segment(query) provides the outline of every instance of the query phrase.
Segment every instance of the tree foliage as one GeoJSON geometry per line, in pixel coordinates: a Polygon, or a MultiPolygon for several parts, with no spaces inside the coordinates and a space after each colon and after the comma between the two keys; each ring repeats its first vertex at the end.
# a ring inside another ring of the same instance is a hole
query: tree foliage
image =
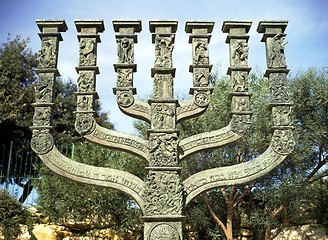
{"type": "Polygon", "coordinates": [[[21,231],[20,230],[20,224],[24,224],[25,223],[28,216],[28,212],[24,209],[23,210],[22,204],[17,201],[14,197],[10,196],[8,192],[5,190],[0,190],[0,231],[3,235],[6,240],[15,239],[21,231]]]}
{"type": "MultiPolygon", "coordinates": [[[[230,238],[238,236],[243,229],[253,229],[253,239],[272,239],[275,235],[271,230],[275,228],[277,233],[285,226],[312,223],[327,224],[327,172],[327,159],[328,89],[328,80],[327,69],[321,69],[309,68],[289,77],[290,91],[290,98],[294,104],[294,119],[296,142],[295,150],[286,160],[269,174],[253,183],[208,191],[191,202],[186,214],[189,216],[189,223],[194,231],[198,232],[201,239],[219,239],[227,235],[228,225],[233,232],[230,238]],[[220,235],[215,229],[221,229],[220,235]]],[[[238,142],[217,150],[201,152],[189,158],[183,162],[183,176],[186,177],[205,169],[230,165],[250,160],[262,153],[268,147],[271,137],[270,127],[271,119],[268,107],[270,100],[268,85],[268,79],[262,77],[262,73],[256,72],[249,75],[249,84],[251,96],[252,123],[248,133],[238,142]]],[[[209,109],[200,117],[186,121],[180,124],[182,136],[188,136],[203,132],[219,129],[229,122],[229,115],[230,105],[227,98],[230,88],[228,79],[224,77],[215,81],[214,90],[209,109]]]]}
{"type": "Polygon", "coordinates": [[[21,35],[19,35],[14,38],[8,37],[7,42],[1,43],[0,48],[0,110],[1,114],[0,119],[0,128],[1,130],[0,143],[10,142],[10,140],[15,140],[20,141],[30,139],[31,135],[28,128],[32,123],[33,109],[31,104],[34,100],[33,84],[36,79],[35,69],[37,65],[37,56],[31,50],[28,45],[29,43],[29,39],[23,39],[21,35]]]}

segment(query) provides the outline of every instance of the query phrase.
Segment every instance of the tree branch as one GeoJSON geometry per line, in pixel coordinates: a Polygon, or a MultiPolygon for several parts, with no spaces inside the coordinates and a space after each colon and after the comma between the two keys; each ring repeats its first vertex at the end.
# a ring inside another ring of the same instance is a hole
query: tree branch
{"type": "Polygon", "coordinates": [[[251,183],[248,187],[244,189],[243,193],[237,198],[236,198],[234,203],[234,207],[239,203],[240,203],[245,196],[249,194],[251,190],[255,183],[254,181],[253,183],[251,183]]]}
{"type": "Polygon", "coordinates": [[[225,188],[221,187],[223,188],[220,188],[220,190],[224,199],[226,204],[228,203],[228,199],[227,194],[225,188]]]}
{"type": "Polygon", "coordinates": [[[271,215],[274,219],[275,218],[283,211],[285,207],[281,204],[279,208],[273,211],[271,215]]]}
{"type": "Polygon", "coordinates": [[[219,225],[224,232],[227,237],[227,229],[225,225],[223,223],[217,216],[211,206],[206,195],[206,193],[205,193],[201,194],[201,195],[204,201],[206,206],[215,222],[219,225]]]}
{"type": "Polygon", "coordinates": [[[307,182],[311,182],[312,177],[327,163],[328,163],[328,156],[326,156],[321,162],[320,160],[318,164],[309,175],[306,180],[307,182]]]}

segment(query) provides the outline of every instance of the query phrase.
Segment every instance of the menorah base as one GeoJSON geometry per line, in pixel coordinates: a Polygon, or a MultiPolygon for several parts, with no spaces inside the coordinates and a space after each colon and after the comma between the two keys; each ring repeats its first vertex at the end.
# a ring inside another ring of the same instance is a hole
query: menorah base
{"type": "Polygon", "coordinates": [[[185,217],[186,216],[182,216],[178,215],[176,216],[172,215],[167,217],[159,216],[145,216],[141,218],[144,222],[144,239],[147,240],[182,240],[183,238],[183,225],[185,217]]]}

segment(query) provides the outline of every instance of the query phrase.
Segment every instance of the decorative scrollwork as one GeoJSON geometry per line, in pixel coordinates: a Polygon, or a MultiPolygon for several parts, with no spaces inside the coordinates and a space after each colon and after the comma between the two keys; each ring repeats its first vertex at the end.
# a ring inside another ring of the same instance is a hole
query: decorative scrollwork
{"type": "Polygon", "coordinates": [[[119,92],[117,95],[117,103],[122,107],[127,107],[131,106],[134,102],[134,98],[132,94],[129,92],[123,91],[125,92],[119,92]]]}
{"type": "Polygon", "coordinates": [[[33,150],[34,151],[38,154],[43,155],[41,154],[45,154],[52,150],[52,149],[54,145],[54,141],[53,136],[47,131],[49,130],[44,130],[34,129],[31,141],[31,146],[33,150]]]}
{"type": "Polygon", "coordinates": [[[197,92],[194,97],[194,102],[197,106],[201,107],[205,107],[208,106],[208,105],[210,101],[210,97],[208,93],[204,92],[197,92]]]}
{"type": "Polygon", "coordinates": [[[146,240],[153,240],[151,239],[162,240],[180,240],[180,237],[178,232],[176,228],[168,224],[164,224],[162,223],[153,227],[150,234],[149,233],[149,238],[146,240]]]}
{"type": "Polygon", "coordinates": [[[93,117],[93,113],[77,113],[76,116],[75,127],[78,133],[82,135],[89,134],[94,130],[96,123],[95,125],[95,121],[93,117]]]}

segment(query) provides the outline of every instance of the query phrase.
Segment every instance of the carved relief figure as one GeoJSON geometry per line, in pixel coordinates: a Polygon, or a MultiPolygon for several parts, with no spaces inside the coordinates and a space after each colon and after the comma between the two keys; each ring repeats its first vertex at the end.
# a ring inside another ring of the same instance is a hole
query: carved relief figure
{"type": "Polygon", "coordinates": [[[81,39],[80,48],[80,65],[85,66],[92,66],[96,64],[96,44],[95,39],[91,39],[81,39]]]}
{"type": "Polygon", "coordinates": [[[209,64],[209,59],[207,43],[206,41],[199,41],[195,44],[193,60],[194,64],[198,65],[201,64],[209,64]]]}
{"type": "Polygon", "coordinates": [[[40,52],[39,57],[40,60],[39,65],[44,68],[54,68],[56,65],[56,56],[57,58],[56,49],[56,42],[55,38],[49,37],[45,38],[44,38],[42,42],[42,47],[40,52]]]}
{"type": "Polygon", "coordinates": [[[278,153],[282,154],[286,154],[286,155],[292,152],[294,148],[295,143],[294,141],[293,134],[292,130],[288,129],[289,130],[275,130],[273,135],[272,142],[272,148],[278,153]]]}
{"type": "Polygon", "coordinates": [[[249,108],[249,99],[246,97],[233,97],[233,110],[239,112],[247,111],[249,108]]]}
{"type": "Polygon", "coordinates": [[[234,74],[233,81],[233,90],[236,92],[247,92],[248,90],[247,78],[247,74],[246,72],[242,72],[238,71],[234,74]]]}
{"type": "Polygon", "coordinates": [[[145,209],[148,215],[152,215],[163,214],[167,215],[172,214],[180,214],[182,209],[182,188],[180,179],[178,174],[174,172],[168,171],[154,172],[156,171],[149,171],[146,182],[146,186],[144,194],[145,204],[145,209]]]}
{"type": "Polygon", "coordinates": [[[150,160],[153,166],[175,166],[177,163],[177,158],[176,154],[177,148],[177,140],[178,138],[176,134],[156,134],[158,135],[153,135],[150,140],[150,149],[149,151],[151,155],[151,159],[150,160]]]}
{"type": "Polygon", "coordinates": [[[33,133],[31,141],[31,146],[34,151],[39,154],[44,154],[48,152],[53,148],[54,144],[54,140],[51,134],[47,132],[49,131],[47,130],[33,130],[33,133]]]}
{"type": "Polygon", "coordinates": [[[194,84],[193,82],[194,86],[195,87],[208,87],[208,70],[206,69],[197,69],[196,71],[195,69],[194,84]]]}
{"type": "Polygon", "coordinates": [[[205,107],[209,104],[210,98],[209,94],[204,92],[199,92],[195,94],[194,101],[197,106],[201,107],[205,107]]]}
{"type": "Polygon", "coordinates": [[[155,67],[172,67],[172,52],[174,47],[173,44],[173,36],[167,37],[162,37],[158,35],[156,35],[155,40],[155,64],[154,62],[155,67]]]}
{"type": "Polygon", "coordinates": [[[269,49],[268,59],[268,63],[269,67],[286,67],[286,63],[284,53],[284,48],[287,43],[288,43],[286,39],[285,34],[276,34],[272,40],[271,42],[271,46],[269,49]]]}
{"type": "Polygon", "coordinates": [[[117,39],[118,49],[118,62],[121,63],[126,63],[130,64],[133,63],[133,39],[130,39],[126,37],[125,37],[121,39],[117,39]]]}
{"type": "Polygon", "coordinates": [[[153,126],[158,129],[173,128],[173,118],[174,114],[173,109],[165,104],[159,104],[155,106],[154,113],[153,126]]]}
{"type": "Polygon", "coordinates": [[[271,79],[270,85],[269,87],[271,91],[272,95],[272,102],[277,103],[289,102],[289,97],[288,93],[286,75],[283,73],[274,73],[271,79]]]}
{"type": "Polygon", "coordinates": [[[291,124],[290,119],[291,107],[289,106],[276,106],[278,107],[273,107],[272,111],[273,123],[274,126],[288,126],[291,124]]]}
{"type": "Polygon", "coordinates": [[[94,126],[94,122],[93,113],[77,113],[76,116],[75,127],[78,132],[78,133],[82,134],[86,134],[90,133],[93,129],[95,125],[94,126]]]}
{"type": "Polygon", "coordinates": [[[250,115],[233,115],[232,119],[232,123],[231,126],[233,131],[240,134],[244,134],[247,130],[249,127],[251,123],[250,119],[250,115]]]}
{"type": "Polygon", "coordinates": [[[92,96],[88,96],[82,95],[83,96],[78,96],[77,101],[78,111],[90,111],[94,110],[92,108],[93,101],[92,103],[92,96]]]}
{"type": "Polygon", "coordinates": [[[118,72],[118,79],[117,86],[122,87],[132,87],[132,73],[133,73],[132,69],[119,69],[118,72]]]}
{"type": "Polygon", "coordinates": [[[233,45],[232,50],[232,65],[234,65],[247,66],[248,54],[248,46],[247,42],[241,40],[237,40],[235,44],[233,45]]]}
{"type": "Polygon", "coordinates": [[[33,125],[38,126],[50,126],[51,114],[51,112],[50,107],[39,107],[35,109],[35,112],[33,118],[33,125]]]}
{"type": "Polygon", "coordinates": [[[80,72],[79,77],[77,81],[78,81],[78,88],[80,92],[89,92],[94,91],[94,84],[93,73],[91,72],[80,72]]]}
{"type": "Polygon", "coordinates": [[[172,76],[170,76],[162,74],[156,74],[154,77],[154,90],[153,97],[157,99],[158,98],[171,98],[173,95],[173,80],[172,76]]]}
{"type": "Polygon", "coordinates": [[[39,103],[48,103],[52,102],[52,87],[51,85],[52,77],[42,76],[42,77],[40,76],[39,80],[35,87],[35,94],[36,102],[39,103]]]}

